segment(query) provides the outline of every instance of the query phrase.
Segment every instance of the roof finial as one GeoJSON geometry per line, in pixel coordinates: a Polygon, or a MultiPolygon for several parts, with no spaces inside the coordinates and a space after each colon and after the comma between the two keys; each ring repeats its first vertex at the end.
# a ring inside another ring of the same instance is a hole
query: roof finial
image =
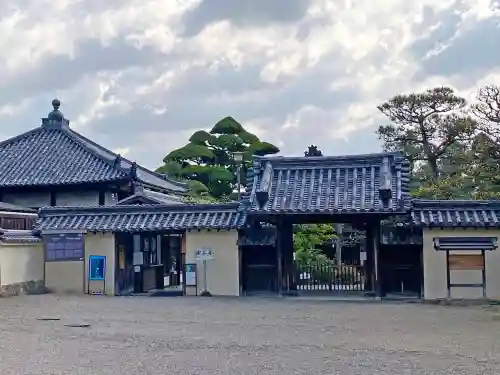
{"type": "Polygon", "coordinates": [[[60,106],[60,100],[56,99],[53,99],[52,102],[53,110],[48,114],[47,118],[42,119],[42,124],[43,126],[47,126],[59,128],[63,125],[68,126],[69,122],[59,110],[60,106]]]}
{"type": "Polygon", "coordinates": [[[58,98],[52,100],[52,104],[54,111],[60,110],[59,109],[61,103],[60,102],[61,101],[57,99],[58,98]]]}
{"type": "Polygon", "coordinates": [[[322,156],[322,153],[319,149],[318,151],[318,147],[314,145],[310,145],[312,146],[309,146],[307,151],[304,152],[304,156],[307,157],[315,157],[322,156]]]}

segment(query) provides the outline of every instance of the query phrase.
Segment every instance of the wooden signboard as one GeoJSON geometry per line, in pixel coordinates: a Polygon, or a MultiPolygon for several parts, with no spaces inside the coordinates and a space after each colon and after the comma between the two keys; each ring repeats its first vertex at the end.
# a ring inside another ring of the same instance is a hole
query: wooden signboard
{"type": "Polygon", "coordinates": [[[449,270],[484,270],[484,254],[449,254],[449,270]]]}

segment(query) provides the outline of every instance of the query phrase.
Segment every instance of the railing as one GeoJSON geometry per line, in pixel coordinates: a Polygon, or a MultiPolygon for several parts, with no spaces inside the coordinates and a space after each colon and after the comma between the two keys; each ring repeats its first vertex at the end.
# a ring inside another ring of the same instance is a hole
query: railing
{"type": "Polygon", "coordinates": [[[359,292],[364,291],[365,278],[364,274],[364,270],[362,266],[354,265],[346,265],[315,264],[311,265],[296,265],[296,278],[297,290],[302,291],[342,292],[359,292]]]}

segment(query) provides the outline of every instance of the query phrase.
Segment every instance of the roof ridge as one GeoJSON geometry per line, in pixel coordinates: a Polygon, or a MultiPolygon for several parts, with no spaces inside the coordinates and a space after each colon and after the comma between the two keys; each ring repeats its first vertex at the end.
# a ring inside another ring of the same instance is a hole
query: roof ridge
{"type": "Polygon", "coordinates": [[[359,160],[376,159],[390,156],[404,158],[404,155],[398,151],[393,152],[369,153],[364,154],[360,154],[331,156],[326,155],[320,156],[307,156],[309,157],[301,156],[264,156],[254,155],[252,159],[263,161],[278,161],[291,162],[302,161],[300,162],[309,161],[333,161],[337,160],[340,161],[359,160]]]}
{"type": "Polygon", "coordinates": [[[181,212],[226,211],[239,211],[239,202],[232,202],[230,203],[217,203],[195,204],[155,204],[133,205],[121,205],[99,206],[82,206],[48,207],[43,207],[39,209],[39,217],[73,215],[86,215],[84,214],[95,215],[97,214],[101,215],[121,213],[126,212],[130,214],[153,213],[177,213],[181,212]]]}
{"type": "Polygon", "coordinates": [[[436,207],[436,209],[445,206],[446,208],[450,207],[463,207],[468,206],[472,207],[483,206],[487,206],[500,207],[500,200],[474,200],[470,199],[452,200],[438,199],[440,200],[422,199],[412,199],[412,204],[413,208],[419,208],[436,207]]]}
{"type": "MultiPolygon", "coordinates": [[[[119,169],[125,172],[129,172],[123,168],[119,165],[114,165],[114,159],[120,157],[124,161],[133,164],[134,162],[128,159],[97,143],[72,129],[68,127],[65,131],[76,141],[81,144],[87,149],[95,153],[95,151],[90,149],[85,143],[86,142],[90,143],[95,147],[114,156],[114,158],[110,160],[114,167],[119,169]]],[[[180,187],[186,187],[189,185],[186,183],[180,182],[164,176],[160,174],[142,166],[143,165],[136,164],[137,168],[154,175],[159,178],[163,179],[168,178],[167,181],[171,183],[180,187]]],[[[98,156],[102,157],[101,155],[98,156]]],[[[105,157],[102,158],[105,159],[105,157]]]]}

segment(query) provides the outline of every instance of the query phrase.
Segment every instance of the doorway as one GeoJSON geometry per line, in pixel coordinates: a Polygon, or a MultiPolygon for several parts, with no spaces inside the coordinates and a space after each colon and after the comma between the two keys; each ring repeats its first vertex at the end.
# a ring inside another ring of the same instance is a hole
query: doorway
{"type": "Polygon", "coordinates": [[[278,285],[277,280],[278,276],[277,257],[276,246],[241,246],[241,264],[242,290],[244,295],[267,294],[274,294],[278,293],[278,285]]]}
{"type": "Polygon", "coordinates": [[[423,249],[421,244],[419,245],[411,244],[413,245],[381,245],[379,254],[381,277],[381,287],[383,295],[388,296],[421,297],[423,278],[423,272],[422,261],[423,249]]]}

